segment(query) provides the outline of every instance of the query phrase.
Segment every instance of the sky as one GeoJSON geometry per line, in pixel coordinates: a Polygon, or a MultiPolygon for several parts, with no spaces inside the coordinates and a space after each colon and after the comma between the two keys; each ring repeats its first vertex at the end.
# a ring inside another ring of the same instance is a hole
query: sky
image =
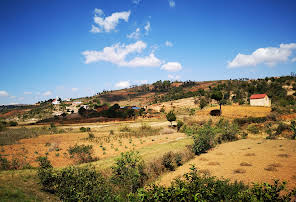
{"type": "Polygon", "coordinates": [[[68,0],[1,0],[0,6],[0,104],[32,104],[39,101],[57,97],[66,98],[73,98],[93,95],[104,90],[120,89],[135,85],[154,82],[158,80],[189,80],[200,81],[245,78],[263,78],[267,76],[275,76],[288,75],[296,70],[296,1],[292,0],[223,0],[68,0]]]}

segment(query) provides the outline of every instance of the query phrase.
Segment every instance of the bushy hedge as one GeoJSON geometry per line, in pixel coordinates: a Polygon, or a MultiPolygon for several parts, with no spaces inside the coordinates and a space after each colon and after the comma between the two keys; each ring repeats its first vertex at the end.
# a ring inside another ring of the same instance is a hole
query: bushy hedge
{"type": "Polygon", "coordinates": [[[112,193],[112,189],[110,185],[106,179],[98,172],[92,167],[70,167],[64,168],[60,170],[54,170],[49,162],[46,157],[41,157],[37,160],[39,160],[40,167],[38,170],[38,174],[39,178],[44,190],[53,193],[59,197],[63,201],[111,201],[115,200],[115,194],[112,193]]]}
{"type": "Polygon", "coordinates": [[[260,184],[256,184],[251,187],[249,187],[239,182],[232,183],[228,180],[221,180],[214,177],[211,177],[200,175],[197,170],[193,167],[191,172],[184,175],[184,180],[177,179],[170,187],[165,187],[154,184],[145,189],[139,189],[137,193],[129,195],[129,201],[166,201],[292,201],[296,194],[296,190],[283,192],[285,189],[285,182],[281,183],[277,181],[272,185],[266,183],[260,184]]]}

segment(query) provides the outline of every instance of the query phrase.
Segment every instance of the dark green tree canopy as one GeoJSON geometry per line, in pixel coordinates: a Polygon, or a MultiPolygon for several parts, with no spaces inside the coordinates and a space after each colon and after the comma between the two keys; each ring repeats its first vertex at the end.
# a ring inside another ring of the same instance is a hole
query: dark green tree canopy
{"type": "Polygon", "coordinates": [[[172,122],[176,120],[176,117],[173,111],[170,111],[166,116],[167,119],[170,123],[171,121],[171,126],[172,124],[172,122]]]}

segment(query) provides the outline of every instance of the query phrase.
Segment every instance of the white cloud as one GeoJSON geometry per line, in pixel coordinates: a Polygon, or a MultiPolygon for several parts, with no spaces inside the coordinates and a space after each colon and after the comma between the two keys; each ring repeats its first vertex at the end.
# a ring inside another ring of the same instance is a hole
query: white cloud
{"type": "Polygon", "coordinates": [[[120,89],[124,88],[128,88],[130,86],[130,82],[128,81],[121,81],[115,84],[116,89],[117,88],[121,88],[120,89]]]}
{"type": "Polygon", "coordinates": [[[126,61],[127,54],[128,55],[132,53],[141,53],[143,49],[147,47],[146,43],[139,41],[135,42],[135,43],[127,45],[118,43],[110,47],[106,47],[101,51],[97,51],[93,50],[89,51],[85,51],[81,54],[85,56],[85,63],[87,64],[100,61],[110,62],[119,66],[132,67],[154,67],[159,66],[161,65],[161,61],[152,53],[148,56],[144,57],[136,57],[130,60],[131,61],[126,61]]]}
{"type": "Polygon", "coordinates": [[[293,49],[296,49],[296,43],[291,43],[289,44],[280,44],[279,48],[274,47],[260,48],[256,50],[250,55],[241,54],[239,53],[232,61],[228,62],[228,67],[231,68],[249,66],[255,66],[259,64],[264,64],[269,66],[273,66],[281,62],[285,62],[289,60],[289,56],[291,56],[293,49]]]}
{"type": "Polygon", "coordinates": [[[43,96],[48,96],[52,95],[52,92],[51,91],[47,91],[43,93],[43,96]]]}
{"type": "Polygon", "coordinates": [[[173,43],[169,41],[166,41],[165,44],[167,47],[172,47],[173,45],[173,43]]]}
{"type": "Polygon", "coordinates": [[[99,9],[95,8],[94,12],[95,14],[100,16],[104,15],[104,13],[102,9],[99,9]]]}
{"type": "Polygon", "coordinates": [[[144,57],[136,57],[133,59],[129,61],[124,64],[123,65],[123,66],[132,67],[155,67],[160,66],[162,62],[156,57],[155,57],[154,53],[152,53],[148,56],[144,57]]]}
{"type": "Polygon", "coordinates": [[[291,58],[293,59],[290,61],[295,62],[296,62],[296,57],[293,57],[295,58],[291,58]]]}
{"type": "Polygon", "coordinates": [[[162,65],[161,69],[171,72],[176,72],[182,70],[182,65],[180,63],[176,62],[169,62],[167,63],[163,65],[162,65]]]}
{"type": "Polygon", "coordinates": [[[132,34],[127,35],[128,38],[133,39],[139,39],[140,37],[140,28],[137,28],[136,31],[131,33],[132,34]]]}
{"type": "Polygon", "coordinates": [[[24,97],[19,97],[18,100],[20,101],[24,100],[24,97]]]}
{"type": "Polygon", "coordinates": [[[175,1],[171,0],[169,0],[169,6],[173,8],[174,6],[175,8],[175,1]]]}
{"type": "Polygon", "coordinates": [[[24,95],[31,95],[33,93],[31,92],[24,92],[24,95]]]}
{"type": "Polygon", "coordinates": [[[126,21],[127,23],[131,12],[130,11],[116,12],[112,13],[112,15],[104,18],[102,15],[103,15],[103,11],[100,9],[95,9],[94,24],[95,22],[96,26],[92,25],[92,29],[89,31],[95,33],[106,31],[104,32],[109,32],[115,29],[117,25],[118,25],[120,20],[126,21]]]}
{"type": "Polygon", "coordinates": [[[140,85],[149,83],[148,82],[148,80],[138,80],[133,83],[140,85]]]}
{"type": "Polygon", "coordinates": [[[10,103],[8,104],[10,105],[18,105],[20,103],[14,102],[10,103]]]}
{"type": "Polygon", "coordinates": [[[1,92],[0,90],[0,97],[7,97],[8,95],[8,93],[7,92],[2,90],[1,92]]]}
{"type": "Polygon", "coordinates": [[[101,31],[99,28],[93,25],[92,26],[92,30],[91,28],[90,32],[95,33],[100,33],[101,31]]]}
{"type": "Polygon", "coordinates": [[[149,21],[148,21],[144,28],[146,30],[146,34],[148,34],[151,29],[151,25],[149,21]]]}
{"type": "Polygon", "coordinates": [[[179,80],[180,78],[180,76],[178,75],[173,75],[169,74],[168,77],[169,79],[174,80],[179,80]]]}
{"type": "Polygon", "coordinates": [[[76,88],[72,88],[71,90],[74,92],[78,91],[80,89],[76,88]]]}
{"type": "Polygon", "coordinates": [[[17,97],[15,96],[11,96],[8,98],[14,99],[17,97]]]}

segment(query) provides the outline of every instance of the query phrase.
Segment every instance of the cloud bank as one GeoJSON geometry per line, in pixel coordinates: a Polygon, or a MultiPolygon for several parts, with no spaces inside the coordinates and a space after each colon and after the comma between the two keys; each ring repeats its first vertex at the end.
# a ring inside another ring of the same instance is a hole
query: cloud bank
{"type": "MultiPolygon", "coordinates": [[[[228,62],[228,67],[231,68],[244,67],[251,66],[255,66],[260,64],[264,64],[270,66],[274,66],[279,63],[289,61],[289,57],[291,56],[293,52],[296,48],[296,43],[292,43],[288,44],[280,44],[280,47],[274,47],[260,48],[254,51],[252,54],[248,55],[243,54],[239,53],[232,61],[228,62]]],[[[294,59],[290,60],[293,62],[294,59]]]]}

